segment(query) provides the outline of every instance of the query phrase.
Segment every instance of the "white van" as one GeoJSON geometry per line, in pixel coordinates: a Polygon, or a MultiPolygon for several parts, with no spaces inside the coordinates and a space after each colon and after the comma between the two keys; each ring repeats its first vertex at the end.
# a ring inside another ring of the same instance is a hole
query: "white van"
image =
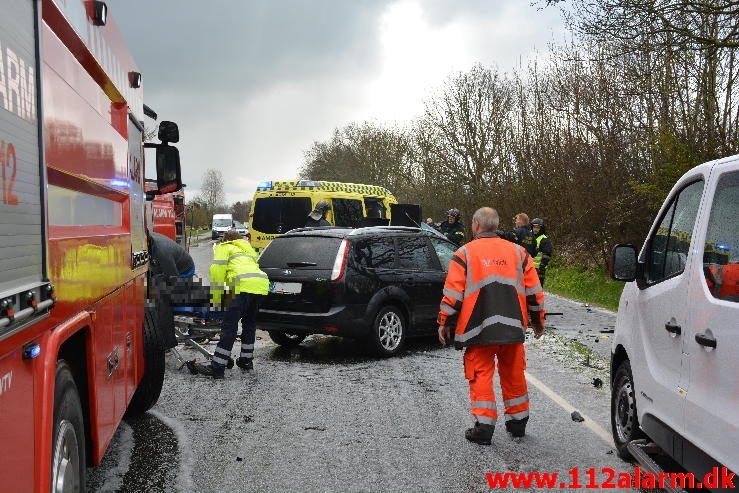
{"type": "Polygon", "coordinates": [[[628,282],[621,297],[612,349],[611,379],[612,385],[612,430],[619,455],[625,458],[632,456],[646,467],[659,467],[649,458],[655,451],[667,454],[699,479],[716,467],[739,472],[739,159],[739,155],[701,165],[689,171],[676,183],[662,207],[640,252],[630,245],[618,245],[613,252],[610,275],[615,279],[628,282]]]}
{"type": "Polygon", "coordinates": [[[212,218],[212,239],[217,240],[223,238],[224,234],[235,226],[233,219],[232,214],[214,214],[212,218]]]}

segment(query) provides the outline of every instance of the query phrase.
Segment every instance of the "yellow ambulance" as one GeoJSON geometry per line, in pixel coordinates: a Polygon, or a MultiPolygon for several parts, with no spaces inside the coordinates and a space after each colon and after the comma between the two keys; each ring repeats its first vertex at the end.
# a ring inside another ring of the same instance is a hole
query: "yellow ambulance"
{"type": "Polygon", "coordinates": [[[294,181],[264,181],[259,184],[252,200],[249,218],[249,230],[252,246],[259,251],[263,250],[272,239],[293,229],[304,227],[309,215],[319,201],[326,201],[331,207],[326,218],[333,226],[354,228],[364,226],[387,225],[418,226],[421,221],[420,207],[414,205],[400,204],[390,191],[380,186],[324,181],[296,180],[294,181]]]}

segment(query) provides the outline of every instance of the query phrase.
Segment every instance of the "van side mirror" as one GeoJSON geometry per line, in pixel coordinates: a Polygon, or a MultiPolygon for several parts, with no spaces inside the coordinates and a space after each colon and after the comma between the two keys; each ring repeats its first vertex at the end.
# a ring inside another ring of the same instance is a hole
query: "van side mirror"
{"type": "Polygon", "coordinates": [[[182,187],[180,160],[178,148],[160,143],[156,148],[156,162],[157,186],[159,194],[164,194],[179,191],[182,187]]]}
{"type": "Polygon", "coordinates": [[[614,247],[611,258],[610,267],[610,277],[617,281],[628,282],[635,281],[637,274],[638,260],[636,248],[632,245],[619,244],[614,247]]]}

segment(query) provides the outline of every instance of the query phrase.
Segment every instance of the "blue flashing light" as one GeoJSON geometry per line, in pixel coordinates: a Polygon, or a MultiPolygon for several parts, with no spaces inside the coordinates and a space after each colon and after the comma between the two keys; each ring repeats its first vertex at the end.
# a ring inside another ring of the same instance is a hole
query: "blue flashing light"
{"type": "Polygon", "coordinates": [[[30,344],[24,347],[23,352],[23,359],[35,359],[40,355],[41,349],[40,344],[30,344]]]}
{"type": "Polygon", "coordinates": [[[110,185],[116,187],[127,187],[129,186],[129,182],[125,180],[123,180],[113,179],[109,181],[110,185]]]}
{"type": "Polygon", "coordinates": [[[726,244],[716,244],[715,247],[716,249],[723,250],[731,250],[733,249],[730,245],[726,244]]]}
{"type": "Polygon", "coordinates": [[[272,181],[261,181],[257,186],[258,189],[271,189],[273,188],[272,181]]]}
{"type": "Polygon", "coordinates": [[[310,180],[300,180],[297,185],[297,186],[314,188],[315,186],[316,188],[316,184],[314,181],[310,180]]]}

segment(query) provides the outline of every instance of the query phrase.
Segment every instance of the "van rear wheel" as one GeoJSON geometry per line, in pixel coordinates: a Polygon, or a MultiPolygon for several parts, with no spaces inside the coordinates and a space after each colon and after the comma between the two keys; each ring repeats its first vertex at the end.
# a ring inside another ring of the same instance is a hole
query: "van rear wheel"
{"type": "Polygon", "coordinates": [[[627,449],[628,443],[637,439],[644,438],[645,434],[641,430],[638,419],[633,378],[629,361],[627,360],[620,364],[614,375],[612,388],[611,403],[611,419],[612,433],[619,457],[625,460],[631,460],[631,455],[627,449]]]}
{"type": "Polygon", "coordinates": [[[53,435],[51,465],[51,493],[82,492],[86,491],[85,478],[86,466],[84,425],[82,409],[78,390],[73,378],[70,367],[64,360],[60,360],[57,364],[55,379],[54,397],[53,435]]]}
{"type": "Polygon", "coordinates": [[[287,333],[278,331],[270,330],[268,333],[273,342],[281,346],[286,347],[295,347],[302,343],[306,336],[301,334],[287,333]]]}

